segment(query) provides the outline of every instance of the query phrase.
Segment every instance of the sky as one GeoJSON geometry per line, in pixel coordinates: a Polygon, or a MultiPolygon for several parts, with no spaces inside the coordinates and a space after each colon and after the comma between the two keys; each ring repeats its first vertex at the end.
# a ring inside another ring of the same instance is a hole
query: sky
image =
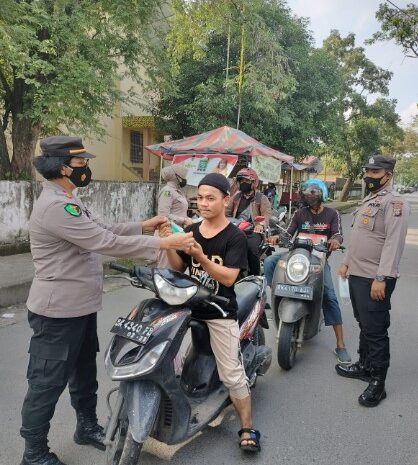
{"type": "MultiPolygon", "coordinates": [[[[413,116],[418,114],[417,104],[418,100],[418,59],[405,58],[402,47],[397,45],[393,41],[387,42],[379,42],[373,45],[364,45],[364,41],[380,29],[379,24],[375,17],[375,13],[383,0],[287,0],[288,5],[296,15],[309,18],[310,22],[310,28],[317,46],[322,46],[322,42],[329,34],[331,29],[338,29],[343,37],[351,32],[356,35],[356,46],[363,46],[366,50],[366,56],[377,65],[394,73],[389,88],[389,97],[397,100],[397,111],[401,118],[403,125],[410,123],[413,116]]],[[[401,8],[414,1],[392,0],[396,5],[401,8]]]]}

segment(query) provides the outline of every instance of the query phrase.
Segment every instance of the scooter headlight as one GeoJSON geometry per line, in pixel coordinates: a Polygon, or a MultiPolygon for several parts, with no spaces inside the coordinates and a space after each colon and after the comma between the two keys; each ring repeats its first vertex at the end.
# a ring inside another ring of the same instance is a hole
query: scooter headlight
{"type": "Polygon", "coordinates": [[[124,366],[114,366],[111,361],[110,354],[110,350],[106,353],[105,362],[105,366],[108,373],[112,380],[121,381],[135,378],[141,375],[144,375],[152,371],[155,367],[163,354],[166,347],[169,343],[169,341],[163,341],[163,342],[155,346],[141,357],[136,363],[124,366]]]}
{"type": "Polygon", "coordinates": [[[154,274],[154,282],[160,298],[170,305],[179,305],[183,304],[193,297],[196,293],[199,287],[195,285],[183,288],[173,286],[170,282],[166,281],[162,276],[158,274],[154,274]]]}
{"type": "Polygon", "coordinates": [[[305,255],[299,254],[295,254],[288,260],[286,272],[290,280],[294,282],[301,282],[305,280],[309,273],[310,268],[310,264],[309,260],[305,255]]]}

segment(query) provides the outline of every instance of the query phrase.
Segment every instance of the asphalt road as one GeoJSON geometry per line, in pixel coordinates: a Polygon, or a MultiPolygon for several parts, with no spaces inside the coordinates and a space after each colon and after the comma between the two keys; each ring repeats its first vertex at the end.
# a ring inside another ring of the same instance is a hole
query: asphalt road
{"type": "MultiPolygon", "coordinates": [[[[300,465],[376,465],[418,465],[418,443],[416,439],[418,420],[416,409],[418,405],[418,364],[417,360],[418,346],[417,330],[418,326],[418,194],[404,195],[412,204],[412,213],[406,248],[401,265],[401,276],[393,297],[391,336],[392,362],[387,381],[387,399],[374,409],[367,409],[358,405],[357,398],[367,384],[363,382],[341,378],[334,372],[334,337],[331,329],[325,328],[298,353],[295,367],[289,372],[281,371],[274,358],[269,372],[259,380],[253,394],[254,423],[262,432],[262,453],[255,457],[243,456],[237,445],[238,420],[230,409],[218,426],[209,428],[184,446],[170,447],[149,441],[141,458],[141,465],[187,464],[194,465],[211,464],[215,465],[244,463],[300,465]]],[[[27,351],[30,332],[23,309],[17,309],[17,324],[0,328],[0,465],[16,465],[20,463],[23,443],[19,435],[21,404],[26,391],[25,371],[28,359],[27,351]]],[[[78,446],[71,440],[76,422],[67,391],[60,400],[51,427],[50,446],[67,465],[99,465],[105,463],[105,454],[87,446],[78,446]]],[[[102,351],[98,358],[99,376],[99,399],[98,414],[102,424],[107,416],[104,396],[112,386],[104,371],[103,354],[110,338],[109,330],[117,316],[124,315],[144,294],[130,287],[124,287],[104,294],[104,309],[99,318],[99,332],[102,351]]],[[[357,345],[358,331],[349,303],[342,304],[346,344],[354,358],[357,345]]],[[[273,325],[266,334],[268,343],[276,354],[275,329],[273,325]]],[[[346,214],[342,217],[347,238],[349,234],[350,215],[346,214]]],[[[341,255],[333,254],[332,263],[335,272],[341,259],[341,255]]]]}

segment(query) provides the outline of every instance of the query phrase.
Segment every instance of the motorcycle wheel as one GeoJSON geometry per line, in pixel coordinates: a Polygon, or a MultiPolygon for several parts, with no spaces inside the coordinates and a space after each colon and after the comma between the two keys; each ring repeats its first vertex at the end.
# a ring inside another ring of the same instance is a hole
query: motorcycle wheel
{"type": "Polygon", "coordinates": [[[298,323],[286,323],[282,322],[281,324],[279,336],[278,350],[277,353],[278,363],[281,368],[285,370],[289,370],[293,367],[297,350],[297,345],[296,341],[298,332],[298,323]]]}
{"type": "Polygon", "coordinates": [[[258,323],[257,327],[256,327],[252,337],[252,341],[255,346],[260,346],[265,345],[265,336],[263,328],[258,323]]]}
{"type": "Polygon", "coordinates": [[[129,423],[126,417],[126,419],[120,421],[115,433],[115,435],[112,444],[106,448],[106,455],[107,453],[106,461],[107,465],[138,465],[140,454],[142,449],[143,443],[139,443],[134,440],[129,429],[129,423]]]}

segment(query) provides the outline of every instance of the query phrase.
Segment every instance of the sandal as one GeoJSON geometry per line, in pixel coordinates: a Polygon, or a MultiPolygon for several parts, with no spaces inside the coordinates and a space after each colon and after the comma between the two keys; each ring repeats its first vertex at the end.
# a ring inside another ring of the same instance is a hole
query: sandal
{"type": "Polygon", "coordinates": [[[239,447],[243,450],[253,452],[261,452],[260,437],[260,431],[249,428],[243,428],[237,433],[240,437],[244,433],[249,433],[251,437],[247,438],[241,438],[239,442],[239,447]],[[243,441],[247,441],[247,444],[243,444],[243,441]]]}

